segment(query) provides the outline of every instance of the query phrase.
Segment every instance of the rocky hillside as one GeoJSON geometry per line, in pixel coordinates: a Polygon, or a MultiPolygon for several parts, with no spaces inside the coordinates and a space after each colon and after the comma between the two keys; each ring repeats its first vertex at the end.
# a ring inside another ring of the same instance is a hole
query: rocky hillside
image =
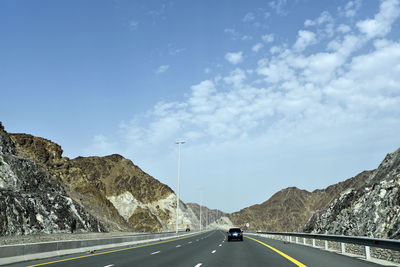
{"type": "Polygon", "coordinates": [[[244,227],[246,223],[250,224],[250,229],[268,231],[296,231],[304,225],[312,215],[316,211],[324,209],[336,198],[340,196],[340,193],[349,188],[358,187],[364,184],[366,180],[372,172],[370,171],[364,171],[358,175],[343,182],[333,185],[321,190],[317,190],[310,192],[293,187],[286,188],[278,192],[265,202],[255,205],[249,207],[228,215],[229,218],[235,225],[244,227]]]}
{"type": "Polygon", "coordinates": [[[79,204],[68,196],[62,185],[58,179],[54,177],[40,165],[29,159],[19,156],[13,143],[9,136],[0,122],[0,236],[15,235],[22,235],[42,233],[69,233],[71,230],[96,232],[105,231],[104,226],[95,217],[91,215],[79,204]]]}
{"type": "Polygon", "coordinates": [[[361,187],[347,190],[340,195],[328,208],[315,214],[308,222],[304,228],[305,232],[338,234],[400,239],[400,148],[398,150],[387,155],[376,171],[369,176],[365,184],[361,187]]]}
{"type": "MultiPolygon", "coordinates": [[[[203,226],[208,225],[216,221],[222,217],[227,215],[227,214],[217,209],[210,209],[207,207],[202,205],[202,219],[201,221],[203,226]]],[[[195,203],[187,203],[186,205],[194,212],[198,220],[199,218],[200,220],[200,208],[199,204],[195,203]]]]}
{"type": "MultiPolygon", "coordinates": [[[[176,196],[170,188],[144,172],[130,161],[119,155],[113,155],[102,157],[80,157],[73,159],[62,157],[62,147],[46,139],[26,134],[9,134],[15,146],[16,155],[30,159],[46,170],[65,186],[67,193],[76,201],[88,210],[110,230],[151,231],[174,229],[175,225],[175,218],[176,196]]],[[[184,215],[180,223],[180,227],[193,224],[198,225],[195,214],[181,202],[180,213],[184,215]]]]}

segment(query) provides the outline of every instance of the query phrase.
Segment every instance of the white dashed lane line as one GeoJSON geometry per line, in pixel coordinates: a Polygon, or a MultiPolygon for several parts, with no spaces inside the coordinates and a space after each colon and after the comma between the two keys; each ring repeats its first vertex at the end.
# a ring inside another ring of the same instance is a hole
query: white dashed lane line
{"type": "Polygon", "coordinates": [[[115,264],[112,264],[104,266],[105,267],[113,267],[114,265],[115,264]]]}
{"type": "Polygon", "coordinates": [[[216,251],[217,250],[214,250],[210,253],[214,254],[216,251]]]}
{"type": "Polygon", "coordinates": [[[192,242],[193,241],[189,241],[188,244],[191,244],[192,242]]]}
{"type": "Polygon", "coordinates": [[[181,246],[181,245],[177,245],[176,248],[182,247],[181,246]]]}
{"type": "Polygon", "coordinates": [[[152,252],[151,255],[154,255],[160,253],[162,251],[155,251],[157,252],[152,252]]]}
{"type": "Polygon", "coordinates": [[[221,245],[223,244],[219,244],[219,247],[223,246],[221,245]]]}
{"type": "Polygon", "coordinates": [[[203,264],[201,263],[197,263],[199,264],[195,265],[195,267],[199,267],[203,264]]]}

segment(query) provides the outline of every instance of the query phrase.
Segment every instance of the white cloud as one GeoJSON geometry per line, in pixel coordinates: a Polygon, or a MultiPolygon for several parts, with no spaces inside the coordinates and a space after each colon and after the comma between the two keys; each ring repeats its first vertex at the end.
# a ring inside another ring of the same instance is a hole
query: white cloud
{"type": "Polygon", "coordinates": [[[170,67],[169,65],[163,65],[159,66],[155,72],[159,74],[162,73],[166,72],[170,67]]]}
{"type": "Polygon", "coordinates": [[[256,17],[255,16],[252,12],[247,13],[243,18],[242,21],[245,22],[249,22],[254,21],[256,17]]]}
{"type": "Polygon", "coordinates": [[[252,47],[252,51],[257,52],[262,49],[264,45],[262,43],[258,43],[256,44],[252,47]]]}
{"type": "Polygon", "coordinates": [[[381,37],[384,36],[391,31],[391,27],[394,21],[399,17],[400,13],[400,0],[387,0],[381,2],[379,14],[378,12],[373,19],[369,19],[358,22],[357,25],[358,29],[363,33],[369,38],[381,37]]]}
{"type": "Polygon", "coordinates": [[[316,43],[317,43],[317,41],[315,33],[308,31],[304,30],[300,30],[298,33],[298,37],[295,44],[293,46],[294,50],[300,52],[307,48],[307,47],[316,43]]]}
{"type": "Polygon", "coordinates": [[[234,29],[230,28],[226,28],[225,30],[224,28],[224,32],[231,35],[232,40],[240,40],[244,41],[251,40],[252,38],[252,36],[243,34],[241,34],[234,29]]]}
{"type": "Polygon", "coordinates": [[[304,26],[308,27],[312,26],[321,25],[327,23],[329,23],[333,21],[333,19],[329,12],[325,11],[321,13],[319,17],[314,20],[310,20],[308,19],[304,22],[304,26]]]}
{"type": "Polygon", "coordinates": [[[341,24],[337,27],[337,31],[344,34],[350,32],[351,30],[352,29],[348,26],[349,25],[341,24]]]}
{"type": "Polygon", "coordinates": [[[236,65],[242,62],[243,60],[243,52],[239,51],[241,52],[230,52],[225,54],[225,59],[229,62],[234,65],[236,65]]]}
{"type": "Polygon", "coordinates": [[[286,3],[287,5],[287,0],[273,0],[275,1],[270,1],[269,4],[270,8],[274,10],[278,15],[284,16],[288,14],[287,10],[285,9],[286,3]]]}
{"type": "Polygon", "coordinates": [[[352,0],[347,3],[344,8],[339,8],[339,10],[340,14],[346,17],[352,18],[352,17],[356,16],[356,15],[362,4],[362,1],[360,0],[352,0]]]}
{"type": "Polygon", "coordinates": [[[139,24],[139,22],[137,21],[131,21],[129,24],[130,29],[132,30],[136,30],[138,28],[139,24]]]}
{"type": "Polygon", "coordinates": [[[204,69],[204,73],[207,74],[208,74],[212,72],[212,69],[207,67],[207,68],[204,69]]]}
{"type": "Polygon", "coordinates": [[[272,34],[267,34],[265,35],[264,35],[260,38],[266,43],[270,43],[274,41],[274,35],[272,34]]]}
{"type": "Polygon", "coordinates": [[[230,75],[223,78],[223,79],[228,85],[232,85],[234,89],[235,88],[238,88],[244,85],[243,84],[243,83],[246,78],[246,73],[242,70],[238,68],[236,69],[230,73],[230,75]]]}

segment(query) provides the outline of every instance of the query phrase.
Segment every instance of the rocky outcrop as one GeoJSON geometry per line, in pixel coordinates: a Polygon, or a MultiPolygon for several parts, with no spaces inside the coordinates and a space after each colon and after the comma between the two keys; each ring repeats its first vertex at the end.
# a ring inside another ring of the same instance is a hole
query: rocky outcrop
{"type": "Polygon", "coordinates": [[[251,206],[234,213],[228,215],[229,219],[236,225],[245,228],[246,223],[249,223],[250,229],[266,231],[283,231],[287,232],[294,231],[298,231],[308,220],[313,214],[319,210],[325,209],[332,201],[340,195],[340,193],[349,188],[356,188],[364,184],[372,171],[365,171],[356,176],[345,181],[328,187],[324,189],[311,192],[293,187],[286,188],[276,193],[269,199],[263,203],[251,206]]]}
{"type": "MultiPolygon", "coordinates": [[[[216,221],[222,217],[227,215],[227,214],[217,209],[210,209],[207,207],[202,205],[201,209],[202,209],[201,219],[202,225],[203,226],[209,225],[210,224],[216,221]]],[[[197,219],[200,220],[200,205],[196,203],[189,203],[185,204],[195,213],[197,219]]]]}
{"type": "Polygon", "coordinates": [[[22,235],[42,233],[64,233],[74,231],[87,231],[96,232],[105,230],[102,224],[94,217],[83,209],[84,208],[68,196],[61,183],[53,177],[44,169],[33,161],[16,155],[16,149],[10,137],[3,127],[0,122],[0,235],[22,235]]]}
{"type": "Polygon", "coordinates": [[[356,188],[347,190],[341,194],[339,198],[332,202],[328,208],[319,212],[312,216],[303,229],[306,232],[337,234],[374,237],[383,238],[391,238],[400,239],[400,149],[387,155],[376,171],[370,175],[363,186],[356,188]]]}
{"type": "MultiPolygon", "coordinates": [[[[129,160],[117,154],[101,157],[79,157],[72,159],[62,156],[63,151],[60,146],[46,139],[26,134],[10,134],[11,138],[15,144],[16,153],[23,157],[30,158],[60,180],[64,184],[69,195],[88,210],[106,226],[108,230],[126,230],[143,232],[175,229],[176,195],[169,187],[143,171],[129,160]]],[[[187,208],[185,204],[181,202],[180,207],[180,227],[183,228],[187,225],[197,224],[197,220],[191,209],[187,208]]]]}

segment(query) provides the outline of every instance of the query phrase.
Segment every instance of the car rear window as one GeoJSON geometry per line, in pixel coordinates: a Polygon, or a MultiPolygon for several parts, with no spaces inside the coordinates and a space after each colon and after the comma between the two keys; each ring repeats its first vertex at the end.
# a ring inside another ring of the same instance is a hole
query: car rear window
{"type": "Polygon", "coordinates": [[[241,232],[240,228],[232,228],[234,229],[230,229],[229,232],[241,232]]]}

